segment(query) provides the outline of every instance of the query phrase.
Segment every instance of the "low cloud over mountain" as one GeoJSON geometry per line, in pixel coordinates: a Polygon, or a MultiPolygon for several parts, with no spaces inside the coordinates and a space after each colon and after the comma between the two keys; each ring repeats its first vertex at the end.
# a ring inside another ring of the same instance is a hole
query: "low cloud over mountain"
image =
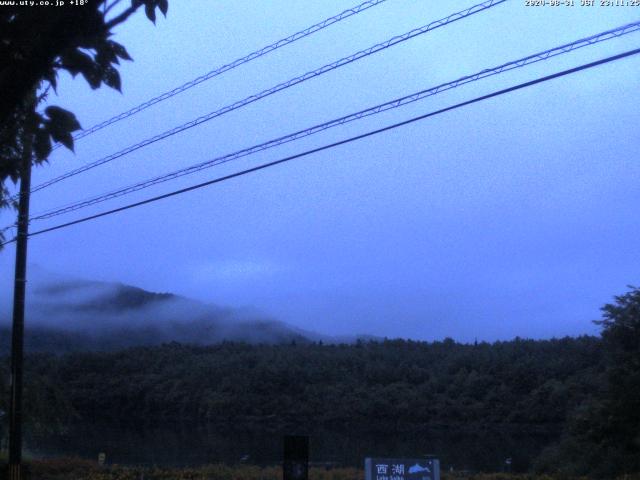
{"type": "MultiPolygon", "coordinates": [[[[259,343],[305,342],[329,339],[262,316],[258,313],[206,304],[169,293],[156,293],[122,284],[63,278],[34,268],[28,290],[26,322],[26,347],[28,351],[42,351],[63,352],[83,350],[111,350],[141,345],[155,345],[174,341],[183,343],[208,344],[226,340],[259,343]]],[[[11,297],[6,293],[1,300],[2,320],[0,324],[0,355],[9,352],[10,340],[11,297]]],[[[12,288],[4,288],[4,292],[12,292],[12,288]]]]}

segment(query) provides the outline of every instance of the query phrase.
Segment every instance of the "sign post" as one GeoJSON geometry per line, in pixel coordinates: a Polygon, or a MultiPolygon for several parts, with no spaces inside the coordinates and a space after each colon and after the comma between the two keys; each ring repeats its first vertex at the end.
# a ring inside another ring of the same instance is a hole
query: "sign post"
{"type": "Polygon", "coordinates": [[[309,437],[298,435],[288,435],[284,437],[283,480],[308,480],[309,446],[309,437]]]}
{"type": "Polygon", "coordinates": [[[440,469],[439,460],[433,459],[381,458],[375,458],[369,457],[365,459],[365,480],[440,480],[440,469]]]}

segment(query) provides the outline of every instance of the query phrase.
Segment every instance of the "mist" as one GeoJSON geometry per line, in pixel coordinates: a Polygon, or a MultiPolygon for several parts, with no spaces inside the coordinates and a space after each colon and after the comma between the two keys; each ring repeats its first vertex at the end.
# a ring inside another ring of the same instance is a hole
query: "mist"
{"type": "MultiPolygon", "coordinates": [[[[123,284],[92,281],[55,274],[36,266],[29,266],[30,279],[27,290],[27,308],[25,318],[27,342],[27,349],[52,351],[87,350],[111,350],[125,347],[173,342],[192,344],[211,344],[227,340],[254,343],[276,343],[293,340],[308,341],[318,335],[292,327],[268,317],[254,309],[236,309],[208,304],[169,293],[154,293],[123,284]]],[[[4,278],[0,308],[2,313],[0,328],[7,332],[11,316],[11,287],[4,278]]],[[[8,349],[8,341],[3,341],[3,349],[8,349]]]]}

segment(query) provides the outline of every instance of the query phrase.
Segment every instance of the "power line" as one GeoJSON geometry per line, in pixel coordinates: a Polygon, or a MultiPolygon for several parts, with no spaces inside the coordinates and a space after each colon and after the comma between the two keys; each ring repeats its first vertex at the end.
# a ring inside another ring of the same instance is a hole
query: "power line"
{"type": "Polygon", "coordinates": [[[556,47],[468,75],[446,83],[409,95],[348,115],[323,123],[250,147],[156,177],[107,193],[50,210],[32,217],[31,221],[46,219],[74,211],[150,187],[154,185],[178,178],[290,142],[341,125],[415,102],[462,85],[551,58],[584,47],[640,30],[640,21],[609,30],[556,47]]]}
{"type": "Polygon", "coordinates": [[[16,223],[9,225],[5,227],[0,230],[0,234],[2,234],[7,231],[8,231],[17,227],[17,223],[16,223]]]}
{"type": "MultiPolygon", "coordinates": [[[[300,153],[231,174],[216,178],[211,180],[117,208],[30,233],[29,237],[57,230],[154,202],[238,177],[303,157],[385,132],[450,111],[525,88],[584,70],[615,61],[640,53],[640,48],[629,51],[565,70],[506,88],[466,101],[394,124],[300,153]]],[[[3,243],[1,246],[14,242],[16,239],[3,243]]]]}
{"type": "MultiPolygon", "coordinates": [[[[154,105],[181,93],[197,85],[244,64],[261,57],[276,50],[319,31],[354,15],[385,2],[386,0],[369,0],[326,19],[298,32],[215,69],[171,90],[165,92],[131,109],[99,123],[74,135],[74,139],[77,140],[92,134],[106,127],[138,113],[154,105]]],[[[54,148],[58,148],[61,144],[57,144],[54,148]]]]}
{"type": "Polygon", "coordinates": [[[17,237],[15,237],[10,240],[0,244],[0,247],[3,247],[12,243],[15,243],[17,241],[17,237]]]}
{"type": "MultiPolygon", "coordinates": [[[[1,231],[0,229],[0,239],[5,238],[5,232],[15,229],[17,234],[17,223],[4,227],[1,231]]],[[[4,245],[10,243],[11,243],[17,240],[17,235],[13,233],[12,239],[4,243],[0,244],[0,248],[4,245]]]]}
{"type": "Polygon", "coordinates": [[[31,194],[54,184],[121,157],[154,143],[194,127],[283,90],[336,69],[410,39],[498,5],[508,0],[486,0],[486,1],[450,15],[442,19],[434,21],[424,26],[412,30],[402,35],[397,36],[351,55],[294,78],[217,110],[130,146],[120,151],[66,173],[32,188],[31,194]]]}

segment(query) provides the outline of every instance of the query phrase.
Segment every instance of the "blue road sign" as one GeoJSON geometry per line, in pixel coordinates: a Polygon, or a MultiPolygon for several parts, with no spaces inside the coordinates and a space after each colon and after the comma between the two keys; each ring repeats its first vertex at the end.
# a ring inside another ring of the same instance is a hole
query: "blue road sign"
{"type": "Polygon", "coordinates": [[[440,480],[440,475],[439,460],[435,459],[418,459],[396,458],[371,458],[369,457],[365,459],[365,480],[440,480]]]}

